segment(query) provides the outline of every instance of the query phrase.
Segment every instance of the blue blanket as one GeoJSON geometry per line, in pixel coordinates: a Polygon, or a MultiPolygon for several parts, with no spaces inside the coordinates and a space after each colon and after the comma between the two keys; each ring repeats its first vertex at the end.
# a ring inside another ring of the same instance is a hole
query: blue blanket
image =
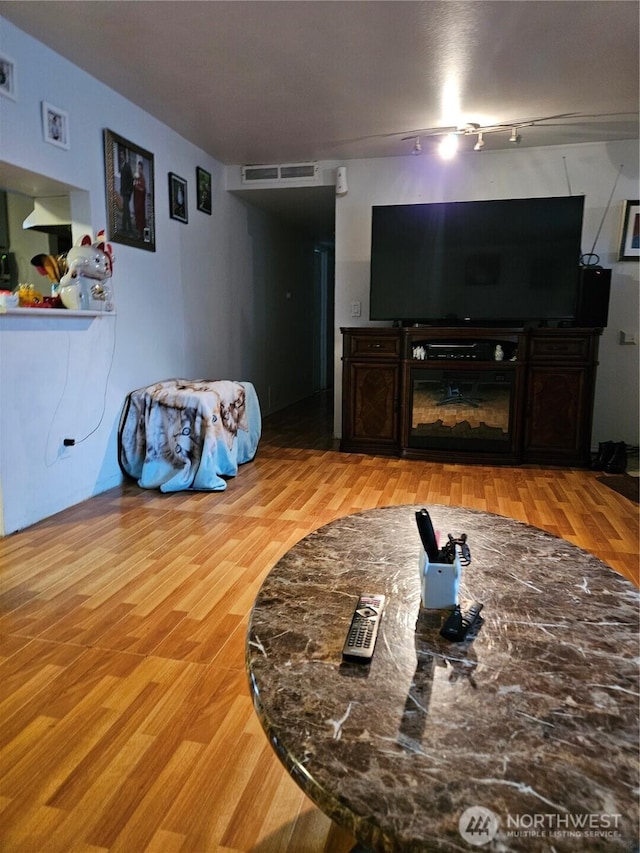
{"type": "Polygon", "coordinates": [[[189,380],[175,379],[154,384],[128,394],[121,418],[119,432],[119,460],[122,470],[137,481],[142,488],[158,488],[164,492],[187,490],[225,490],[225,477],[236,476],[239,465],[254,459],[261,434],[261,415],[257,395],[252,383],[223,380],[189,380]]]}

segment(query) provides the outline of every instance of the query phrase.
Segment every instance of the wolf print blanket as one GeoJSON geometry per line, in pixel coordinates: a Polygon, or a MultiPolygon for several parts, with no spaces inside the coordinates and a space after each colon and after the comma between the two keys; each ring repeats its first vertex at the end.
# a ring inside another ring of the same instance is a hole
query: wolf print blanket
{"type": "Polygon", "coordinates": [[[261,415],[256,391],[251,383],[222,380],[190,380],[174,379],[157,383],[130,393],[125,403],[119,427],[119,462],[124,473],[135,479],[142,488],[158,488],[164,492],[187,490],[225,490],[225,478],[235,476],[239,465],[254,459],[261,434],[261,415]]]}

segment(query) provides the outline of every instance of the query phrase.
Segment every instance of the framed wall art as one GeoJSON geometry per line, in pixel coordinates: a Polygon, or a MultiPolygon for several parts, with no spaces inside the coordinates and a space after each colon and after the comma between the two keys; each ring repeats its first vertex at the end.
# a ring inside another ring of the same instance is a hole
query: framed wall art
{"type": "Polygon", "coordinates": [[[16,66],[14,61],[6,55],[0,53],[0,95],[4,96],[13,100],[17,100],[16,75],[16,66]]]}
{"type": "Polygon", "coordinates": [[[638,261],[640,258],[640,202],[637,200],[627,200],[623,202],[622,221],[622,225],[618,257],[618,261],[638,261]]]}
{"type": "Polygon", "coordinates": [[[212,212],[212,198],[211,175],[209,172],[200,167],[196,167],[196,174],[197,198],[197,209],[210,215],[212,212]]]}
{"type": "Polygon", "coordinates": [[[104,130],[104,135],[108,234],[109,240],[149,251],[155,251],[154,155],[110,130],[104,130]]]}
{"type": "Polygon", "coordinates": [[[184,223],[188,223],[187,181],[173,173],[169,173],[169,193],[170,217],[184,223]]]}
{"type": "Polygon", "coordinates": [[[43,133],[45,142],[68,150],[70,148],[69,129],[69,118],[68,113],[44,101],[42,103],[42,113],[43,133]]]}

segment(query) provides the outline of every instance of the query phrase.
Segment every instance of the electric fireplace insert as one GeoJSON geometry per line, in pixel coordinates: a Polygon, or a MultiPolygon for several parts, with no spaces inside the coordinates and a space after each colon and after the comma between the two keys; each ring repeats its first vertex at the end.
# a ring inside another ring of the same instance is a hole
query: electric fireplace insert
{"type": "Polygon", "coordinates": [[[509,364],[498,367],[483,367],[475,370],[451,368],[441,369],[412,368],[410,375],[410,422],[408,446],[414,448],[509,453],[513,451],[513,422],[515,371],[509,364]]]}

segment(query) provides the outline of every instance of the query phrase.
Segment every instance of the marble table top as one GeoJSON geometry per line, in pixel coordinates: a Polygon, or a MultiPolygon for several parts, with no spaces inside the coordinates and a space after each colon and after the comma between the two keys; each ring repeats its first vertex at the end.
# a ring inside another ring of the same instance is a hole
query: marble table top
{"type": "Polygon", "coordinates": [[[256,711],[274,748],[296,782],[325,813],[352,832],[361,844],[375,851],[549,851],[635,851],[638,834],[638,593],[634,586],[589,553],[534,527],[489,513],[444,506],[426,506],[440,536],[467,534],[473,562],[463,570],[460,601],[482,601],[484,622],[473,639],[458,644],[445,641],[439,633],[443,612],[421,611],[418,560],[420,541],[415,521],[416,506],[397,506],[366,511],[337,520],[301,539],[272,569],[254,602],[247,642],[247,666],[256,711]],[[372,663],[343,663],[340,651],[360,592],[385,593],[387,599],[372,663]]]}

